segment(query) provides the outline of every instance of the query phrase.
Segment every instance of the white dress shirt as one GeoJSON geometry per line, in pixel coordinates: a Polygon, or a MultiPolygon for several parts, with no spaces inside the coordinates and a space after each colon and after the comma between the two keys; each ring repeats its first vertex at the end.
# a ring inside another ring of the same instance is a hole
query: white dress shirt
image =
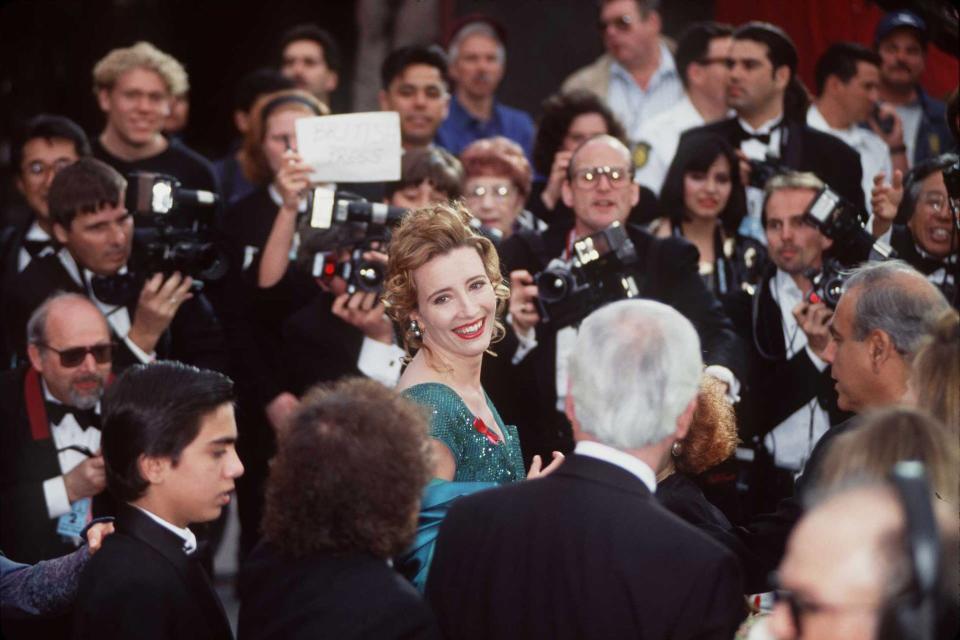
{"type": "MultiPolygon", "coordinates": [[[[52,237],[45,231],[40,226],[35,220],[28,230],[24,237],[25,240],[45,242],[52,241],[52,237]]],[[[18,256],[18,272],[22,272],[30,263],[33,259],[25,247],[21,247],[18,256]]],[[[55,253],[53,247],[46,247],[36,256],[38,258],[55,253]]]]}
{"type": "MultiPolygon", "coordinates": [[[[782,130],[779,126],[782,120],[782,114],[755,129],[742,118],[738,118],[739,125],[748,133],[761,134],[770,134],[769,143],[765,144],[759,140],[751,138],[745,140],[740,144],[740,149],[750,160],[765,160],[770,156],[780,158],[782,130]]],[[[740,233],[755,238],[766,246],[766,237],[762,226],[761,217],[763,202],[763,189],[750,186],[745,187],[747,210],[747,214],[741,223],[740,233]]]]}
{"type": "Polygon", "coordinates": [[[859,153],[862,171],[862,187],[867,200],[868,214],[872,215],[872,208],[870,204],[870,194],[873,188],[873,178],[878,172],[883,172],[888,182],[892,179],[892,164],[888,146],[876,133],[855,125],[844,129],[837,129],[830,126],[815,105],[810,105],[807,114],[807,124],[812,128],[835,136],[859,153]]]}
{"type": "MultiPolygon", "coordinates": [[[[821,407],[815,396],[773,429],[765,438],[765,444],[769,450],[773,451],[775,463],[778,467],[797,471],[801,470],[815,444],[830,427],[829,416],[826,410],[821,407]]],[[[806,334],[800,328],[792,312],[793,308],[803,300],[803,293],[790,275],[778,269],[772,283],[771,293],[780,308],[787,359],[804,350],[818,370],[822,372],[828,366],[808,346],[806,334]]]]}
{"type": "MultiPolygon", "coordinates": [[[[131,352],[144,364],[154,361],[156,357],[155,352],[149,353],[144,351],[128,337],[132,322],[128,309],[122,305],[111,305],[98,299],[89,284],[96,274],[84,268],[82,275],[79,267],[67,248],[62,248],[57,256],[68,273],[87,293],[88,298],[96,305],[106,318],[114,334],[121,339],[131,352]]],[[[117,273],[125,274],[128,268],[124,265],[117,273]]]]}
{"type": "Polygon", "coordinates": [[[636,169],[634,181],[648,188],[659,196],[664,181],[670,165],[676,153],[680,136],[684,131],[705,124],[704,118],[696,109],[685,94],[677,103],[649,119],[640,126],[637,143],[648,145],[645,163],[636,169]]]}
{"type": "Polygon", "coordinates": [[[599,442],[582,440],[576,443],[574,451],[577,454],[601,460],[617,466],[627,471],[642,481],[653,495],[656,489],[656,474],[645,462],[631,455],[612,447],[599,442]]]}
{"type": "Polygon", "coordinates": [[[616,61],[611,64],[607,101],[610,108],[624,126],[629,140],[633,143],[638,140],[643,123],[648,119],[672,106],[684,96],[683,87],[672,55],[662,41],[659,46],[660,64],[649,80],[646,90],[640,87],[631,73],[616,61]]]}
{"type": "MultiPolygon", "coordinates": [[[[49,517],[53,519],[70,512],[71,506],[68,499],[64,476],[87,458],[84,454],[73,450],[59,451],[68,446],[73,445],[83,446],[93,452],[100,450],[101,430],[92,427],[83,430],[72,413],[66,413],[59,424],[51,424],[51,434],[54,446],[58,451],[58,460],[62,474],[44,481],[42,485],[49,517]]],[[[61,404],[50,392],[45,382],[41,382],[45,401],[61,404]]],[[[99,403],[95,410],[99,414],[99,403]]]]}
{"type": "Polygon", "coordinates": [[[149,511],[136,505],[131,505],[139,510],[155,522],[161,526],[175,534],[183,540],[183,551],[188,554],[196,550],[197,546],[197,542],[195,534],[188,528],[182,528],[178,527],[149,511]]]}

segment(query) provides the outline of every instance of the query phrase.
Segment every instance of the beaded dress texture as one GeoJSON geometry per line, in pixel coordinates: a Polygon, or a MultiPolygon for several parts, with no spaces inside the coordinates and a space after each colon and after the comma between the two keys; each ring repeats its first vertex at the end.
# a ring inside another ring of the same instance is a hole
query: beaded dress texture
{"type": "Polygon", "coordinates": [[[429,409],[429,435],[445,444],[452,453],[457,466],[454,482],[485,482],[506,483],[522,480],[526,476],[516,427],[504,425],[496,409],[487,397],[486,401],[504,438],[502,442],[473,415],[460,397],[451,387],[438,383],[422,383],[406,389],[402,394],[407,398],[429,409]]]}

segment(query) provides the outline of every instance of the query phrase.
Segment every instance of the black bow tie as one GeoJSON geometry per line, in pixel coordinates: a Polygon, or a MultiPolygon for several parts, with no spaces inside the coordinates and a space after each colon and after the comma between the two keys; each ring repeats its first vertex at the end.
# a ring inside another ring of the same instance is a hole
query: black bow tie
{"type": "Polygon", "coordinates": [[[23,241],[23,246],[33,260],[46,252],[52,253],[54,249],[54,242],[51,240],[33,240],[27,239],[23,241]]]}
{"type": "Polygon", "coordinates": [[[750,132],[743,128],[743,126],[738,123],[739,133],[736,146],[738,146],[744,141],[751,139],[757,140],[765,145],[769,145],[771,140],[772,133],[779,127],[779,125],[774,127],[767,133],[762,133],[750,132]]]}
{"type": "Polygon", "coordinates": [[[81,428],[86,429],[90,427],[100,428],[100,416],[96,413],[94,409],[82,410],[59,403],[48,401],[45,403],[48,420],[52,424],[59,425],[67,414],[72,414],[81,428]]]}

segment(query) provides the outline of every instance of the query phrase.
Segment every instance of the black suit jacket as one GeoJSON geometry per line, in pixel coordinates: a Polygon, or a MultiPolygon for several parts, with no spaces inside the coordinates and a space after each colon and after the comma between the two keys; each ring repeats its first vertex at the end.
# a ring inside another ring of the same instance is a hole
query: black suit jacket
{"type": "MultiPolygon", "coordinates": [[[[835,191],[858,207],[859,211],[866,211],[866,199],[862,187],[862,170],[858,152],[834,136],[814,129],[803,123],[789,123],[782,129],[780,159],[781,164],[797,171],[808,171],[814,173],[835,191]]],[[[682,145],[683,138],[703,132],[715,133],[727,140],[735,150],[740,146],[742,131],[737,118],[730,118],[685,131],[680,140],[682,145]]]]}
{"type": "Polygon", "coordinates": [[[739,566],[729,550],[660,507],[641,480],[620,467],[589,457],[572,455],[550,477],[466,496],[455,503],[441,527],[425,592],[446,639],[568,638],[705,639],[730,639],[744,615],[739,566]]]}
{"type": "Polygon", "coordinates": [[[285,557],[269,543],[263,543],[254,550],[241,573],[239,588],[241,603],[238,633],[239,640],[284,640],[326,638],[345,640],[374,639],[426,639],[439,637],[432,612],[413,587],[381,559],[362,553],[318,553],[302,558],[285,557]]]}
{"type": "MultiPolygon", "coordinates": [[[[172,359],[203,368],[229,373],[228,356],[222,330],[210,304],[202,293],[194,292],[194,297],[182,304],[169,327],[155,347],[159,359],[172,359]]],[[[86,295],[85,289],[73,279],[56,254],[34,260],[14,281],[12,286],[4,295],[5,304],[10,304],[10,322],[7,327],[8,335],[14,342],[21,357],[26,351],[25,328],[30,315],[44,300],[56,291],[72,292],[86,295]]],[[[121,340],[117,340],[118,347],[114,356],[114,371],[118,372],[127,366],[141,362],[121,340]]],[[[132,324],[136,308],[135,304],[127,308],[132,324]]]]}
{"type": "MultiPolygon", "coordinates": [[[[75,551],[76,547],[56,532],[57,520],[49,517],[42,485],[44,481],[62,475],[57,453],[48,422],[38,375],[31,369],[21,368],[0,373],[0,547],[7,556],[20,562],[32,563],[60,556],[75,551]]],[[[94,516],[112,515],[116,505],[107,492],[103,492],[93,500],[94,516]]]]}
{"type": "Polygon", "coordinates": [[[232,639],[229,623],[218,597],[201,565],[183,552],[181,538],[158,524],[134,507],[124,504],[118,507],[115,533],[106,538],[100,551],[91,558],[81,578],[74,613],[74,638],[78,640],[101,640],[135,638],[143,640],[232,639]]]}
{"type": "MultiPolygon", "coordinates": [[[[698,252],[692,244],[681,238],[656,238],[639,228],[627,225],[627,231],[636,248],[637,266],[634,270],[641,297],[656,300],[674,307],[691,321],[699,334],[705,363],[727,366],[741,380],[745,367],[743,348],[720,304],[705,286],[698,273],[698,252]]],[[[552,450],[569,451],[573,445],[571,428],[564,415],[556,410],[556,328],[541,324],[535,329],[538,345],[518,366],[510,364],[518,342],[512,332],[495,347],[499,357],[484,359],[482,383],[506,421],[517,425],[525,458],[528,462],[537,453],[549,459],[552,450]]],[[[563,254],[570,226],[554,225],[541,234],[521,231],[508,238],[500,248],[503,273],[524,268],[534,275],[546,267],[549,260],[563,254]]]]}
{"type": "Polygon", "coordinates": [[[746,443],[754,439],[759,441],[789,416],[815,398],[828,413],[831,425],[837,424],[850,416],[838,408],[836,392],[830,366],[819,372],[804,348],[788,359],[780,307],[771,294],[776,269],[771,265],[755,290],[751,292],[740,290],[724,299],[725,308],[749,353],[748,373],[744,380],[738,412],[740,436],[746,443]]]}

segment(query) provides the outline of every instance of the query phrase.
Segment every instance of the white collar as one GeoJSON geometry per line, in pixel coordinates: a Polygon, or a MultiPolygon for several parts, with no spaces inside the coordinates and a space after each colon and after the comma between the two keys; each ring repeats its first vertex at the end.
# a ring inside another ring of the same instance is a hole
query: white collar
{"type": "Polygon", "coordinates": [[[44,241],[48,241],[53,240],[52,236],[42,229],[37,221],[35,219],[25,235],[25,240],[44,241]]]}
{"type": "MultiPolygon", "coordinates": [[[[648,90],[656,78],[671,74],[678,75],[678,73],[673,56],[670,51],[661,40],[659,44],[659,63],[657,68],[651,76],[648,86],[648,90]]],[[[611,57],[611,73],[632,81],[636,83],[632,73],[623,65],[611,57]]]]}
{"type": "MultiPolygon", "coordinates": [[[[50,402],[61,405],[65,405],[50,392],[45,380],[40,376],[41,385],[45,402],[50,402]]],[[[100,413],[100,403],[99,400],[94,409],[95,413],[99,415],[100,413]]]]}
{"type": "Polygon", "coordinates": [[[778,268],[776,268],[775,285],[778,292],[782,295],[789,295],[795,298],[802,298],[803,293],[790,274],[778,268]]]}
{"type": "MultiPolygon", "coordinates": [[[[88,269],[84,268],[81,276],[81,269],[75,259],[65,246],[57,253],[58,257],[70,276],[82,287],[88,291],[88,285],[96,274],[88,269]]],[[[129,270],[125,263],[117,271],[118,274],[126,274],[129,270]]]]}
{"type": "Polygon", "coordinates": [[[145,509],[136,505],[131,505],[138,509],[158,524],[177,535],[179,537],[184,540],[183,551],[188,554],[196,550],[197,546],[197,542],[195,534],[187,528],[181,528],[174,525],[145,509]]]}
{"type": "Polygon", "coordinates": [[[651,493],[655,493],[656,487],[656,474],[646,463],[636,457],[610,446],[594,441],[581,440],[576,443],[574,453],[604,461],[624,469],[641,480],[651,493]]]}
{"type": "Polygon", "coordinates": [[[783,115],[781,114],[764,123],[759,127],[755,129],[741,117],[738,117],[738,121],[746,132],[754,134],[767,134],[772,132],[774,128],[778,126],[783,119],[783,115]]]}

